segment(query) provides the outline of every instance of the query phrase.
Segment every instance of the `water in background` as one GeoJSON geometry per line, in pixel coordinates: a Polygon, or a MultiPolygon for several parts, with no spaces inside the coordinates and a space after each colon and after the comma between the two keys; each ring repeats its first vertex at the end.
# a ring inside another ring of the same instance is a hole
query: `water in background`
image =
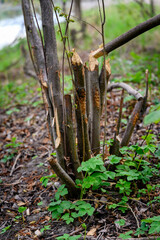
{"type": "MultiPolygon", "coordinates": [[[[26,34],[25,33],[24,21],[22,13],[18,16],[14,16],[11,18],[5,18],[1,20],[0,21],[0,49],[1,49],[6,46],[10,45],[14,45],[19,39],[24,38],[25,38],[26,34]]],[[[41,28],[41,20],[39,15],[37,15],[37,18],[40,26],[41,28]]],[[[64,18],[60,17],[59,20],[61,22],[65,21],[64,20],[64,18]]],[[[11,11],[13,16],[14,6],[12,10],[11,11]]],[[[57,21],[56,20],[54,16],[55,25],[57,21]]],[[[1,9],[1,5],[0,3],[0,7],[1,9]]]]}

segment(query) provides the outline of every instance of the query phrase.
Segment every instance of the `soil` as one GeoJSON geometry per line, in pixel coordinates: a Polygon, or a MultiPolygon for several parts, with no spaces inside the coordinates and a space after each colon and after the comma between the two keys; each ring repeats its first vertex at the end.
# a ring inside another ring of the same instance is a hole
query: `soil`
{"type": "MultiPolygon", "coordinates": [[[[80,226],[84,221],[87,226],[87,235],[86,239],[118,239],[118,235],[129,230],[135,230],[140,219],[151,217],[155,214],[160,214],[160,210],[154,204],[152,212],[147,204],[148,199],[134,200],[130,202],[131,210],[124,214],[116,210],[110,210],[106,208],[105,204],[100,204],[97,208],[97,214],[85,219],[80,219],[69,225],[60,220],[56,221],[51,219],[51,215],[47,209],[51,199],[53,199],[56,190],[56,186],[60,183],[58,178],[49,183],[45,189],[40,181],[40,177],[53,174],[49,166],[47,159],[53,151],[50,139],[49,139],[43,106],[35,107],[24,105],[22,106],[15,106],[21,111],[7,115],[5,110],[0,110],[0,136],[1,140],[0,147],[0,158],[7,156],[14,152],[9,152],[9,148],[4,145],[10,143],[12,138],[16,137],[17,142],[23,143],[17,147],[18,151],[14,153],[13,157],[5,163],[0,162],[0,178],[3,182],[0,185],[0,231],[9,225],[11,225],[10,229],[0,235],[0,239],[6,240],[27,239],[53,239],[66,233],[73,235],[80,234],[84,235],[84,229],[80,226]],[[24,213],[23,218],[16,219],[16,217],[22,215],[17,211],[20,206],[28,207],[24,213]],[[119,219],[127,220],[125,226],[121,227],[114,222],[119,219]],[[42,234],[38,231],[46,225],[51,225],[51,230],[45,231],[42,234]],[[43,205],[38,205],[41,201],[43,205]]],[[[113,138],[115,127],[115,120],[118,115],[118,109],[119,99],[121,92],[117,91],[112,96],[108,95],[107,128],[107,139],[113,138]]],[[[147,132],[140,119],[135,129],[131,143],[135,143],[141,139],[139,138],[147,132]]],[[[103,201],[111,201],[113,197],[117,200],[118,196],[117,192],[99,197],[95,195],[94,198],[98,198],[103,201]]],[[[135,102],[126,103],[126,116],[129,116],[135,102]]],[[[153,125],[152,132],[158,137],[160,125],[153,125]]],[[[103,118],[102,116],[101,131],[103,140],[103,118]]],[[[124,126],[122,123],[122,133],[124,130],[124,126]]],[[[153,164],[155,163],[153,159],[153,164]]]]}

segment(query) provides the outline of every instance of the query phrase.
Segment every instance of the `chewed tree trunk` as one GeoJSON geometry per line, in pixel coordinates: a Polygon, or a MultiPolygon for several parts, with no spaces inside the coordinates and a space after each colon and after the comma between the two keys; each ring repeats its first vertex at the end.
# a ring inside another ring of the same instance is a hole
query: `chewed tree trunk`
{"type": "MultiPolygon", "coordinates": [[[[122,83],[114,83],[108,85],[108,81],[111,74],[111,70],[109,60],[106,60],[100,73],[97,58],[106,52],[110,52],[142,33],[160,24],[160,15],[147,21],[104,46],[104,48],[96,50],[89,55],[89,68],[84,64],[76,51],[72,51],[72,59],[67,55],[71,72],[73,72],[73,82],[74,88],[73,95],[64,95],[61,89],[59,63],[58,61],[56,39],[53,17],[53,8],[56,12],[56,8],[53,1],[49,0],[39,0],[40,4],[42,19],[42,30],[37,26],[38,22],[34,20],[35,16],[33,1],[29,0],[22,0],[22,5],[26,31],[28,44],[32,61],[38,78],[41,85],[49,132],[53,146],[56,152],[56,157],[51,156],[49,159],[50,166],[60,179],[67,187],[71,196],[77,197],[79,193],[76,187],[75,179],[83,179],[83,174],[78,171],[81,162],[86,161],[101,151],[100,144],[100,120],[103,108],[106,90],[110,91],[115,88],[121,88],[125,90],[136,98],[137,102],[134,109],[121,142],[117,143],[118,148],[128,144],[142,107],[144,104],[144,99],[142,95],[126,84],[122,83]]],[[[113,152],[118,154],[117,146],[113,152]]],[[[63,41],[66,54],[67,50],[65,45],[65,41],[63,41]]],[[[120,118],[119,119],[118,129],[120,125],[120,118]]],[[[75,2],[79,4],[80,0],[75,2]]],[[[69,19],[67,19],[67,24],[69,23],[69,19]]]]}

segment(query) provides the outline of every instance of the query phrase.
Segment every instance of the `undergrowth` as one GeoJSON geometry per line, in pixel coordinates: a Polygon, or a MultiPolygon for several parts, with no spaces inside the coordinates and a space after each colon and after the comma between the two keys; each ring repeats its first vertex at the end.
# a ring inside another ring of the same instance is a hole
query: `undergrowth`
{"type": "MultiPolygon", "coordinates": [[[[141,138],[145,141],[145,145],[138,144],[127,147],[123,147],[120,149],[121,157],[113,155],[108,156],[109,163],[105,168],[105,163],[102,158],[101,153],[85,162],[82,162],[81,166],[78,168],[78,172],[83,172],[84,176],[84,180],[76,180],[76,186],[80,191],[80,195],[79,200],[68,200],[68,191],[64,184],[58,188],[53,199],[52,199],[48,209],[51,213],[53,219],[59,220],[63,220],[68,224],[72,223],[76,219],[81,218],[82,223],[89,216],[96,215],[98,214],[97,210],[101,205],[109,211],[116,209],[123,214],[129,211],[132,213],[137,221],[136,215],[135,216],[131,206],[132,201],[145,201],[145,202],[154,214],[153,203],[155,208],[160,207],[160,198],[156,195],[159,192],[160,184],[154,184],[154,179],[158,178],[159,174],[160,164],[158,163],[158,159],[160,159],[160,146],[157,142],[154,134],[149,133],[141,138]],[[151,163],[153,158],[157,160],[156,164],[151,163]],[[102,195],[106,200],[101,200],[102,195]],[[110,202],[106,199],[111,199],[110,202]],[[118,200],[117,198],[117,194],[118,192],[118,200]]],[[[154,216],[153,218],[141,219],[141,223],[138,227],[136,231],[130,231],[119,235],[120,238],[124,239],[128,239],[134,236],[148,236],[151,234],[160,234],[160,216],[154,216]]],[[[56,238],[59,239],[71,239],[67,233],[66,235],[56,238]]],[[[42,184],[46,186],[46,178],[50,179],[50,176],[41,179],[42,184]]],[[[125,225],[125,221],[122,219],[117,223],[121,226],[125,225]]]]}

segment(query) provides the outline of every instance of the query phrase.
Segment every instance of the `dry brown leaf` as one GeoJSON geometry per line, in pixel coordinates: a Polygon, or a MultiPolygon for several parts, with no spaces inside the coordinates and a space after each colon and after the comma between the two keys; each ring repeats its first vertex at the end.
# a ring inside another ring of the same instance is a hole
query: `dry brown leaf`
{"type": "Polygon", "coordinates": [[[27,204],[21,201],[20,201],[18,202],[17,203],[18,206],[23,206],[27,204]]]}
{"type": "Polygon", "coordinates": [[[87,236],[94,236],[96,232],[97,228],[92,228],[87,234],[87,236]]]}

